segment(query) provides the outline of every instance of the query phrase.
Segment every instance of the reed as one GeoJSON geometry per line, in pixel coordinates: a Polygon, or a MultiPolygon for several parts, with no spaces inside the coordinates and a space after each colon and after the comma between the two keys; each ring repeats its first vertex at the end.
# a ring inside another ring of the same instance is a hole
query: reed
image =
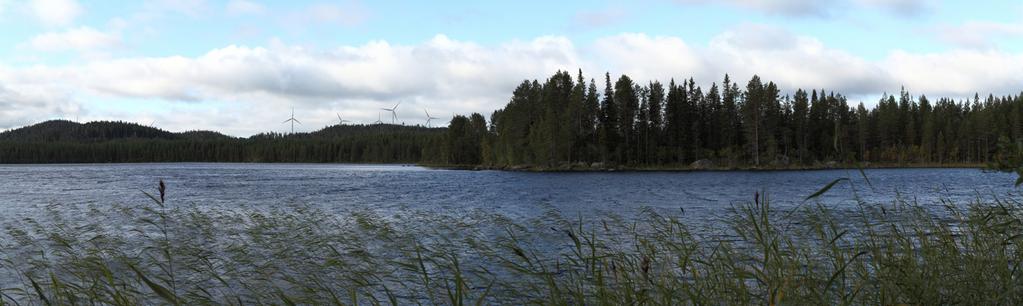
{"type": "Polygon", "coordinates": [[[553,212],[532,220],[511,220],[505,216],[479,211],[446,214],[401,212],[385,215],[372,211],[329,212],[319,208],[293,204],[271,209],[218,209],[175,201],[163,187],[143,205],[88,206],[84,217],[66,212],[63,205],[53,205],[46,220],[21,220],[4,226],[0,256],[0,305],[127,305],[150,304],[185,305],[319,304],[348,305],[444,304],[449,305],[517,304],[567,305],[790,304],[963,304],[1023,304],[1020,265],[1023,253],[1018,245],[1023,235],[1023,205],[1015,199],[976,200],[971,203],[916,203],[899,197],[890,203],[860,203],[853,209],[836,210],[812,197],[796,209],[776,209],[767,194],[758,193],[747,203],[734,203],[724,228],[713,230],[691,228],[683,214],[668,214],[649,209],[636,219],[571,220],[553,212]]]}

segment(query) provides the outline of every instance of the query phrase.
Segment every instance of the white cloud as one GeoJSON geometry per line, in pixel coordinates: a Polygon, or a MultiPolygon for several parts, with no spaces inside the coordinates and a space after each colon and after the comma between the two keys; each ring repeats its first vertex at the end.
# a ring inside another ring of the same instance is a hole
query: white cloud
{"type": "Polygon", "coordinates": [[[81,105],[76,99],[73,88],[69,84],[64,83],[65,77],[62,73],[51,68],[39,67],[24,68],[16,70],[0,65],[0,128],[8,128],[37,122],[38,120],[50,119],[77,113],[81,111],[81,105]]]}
{"type": "Polygon", "coordinates": [[[317,24],[331,24],[347,26],[352,26],[362,24],[368,17],[369,13],[367,9],[358,2],[352,1],[346,1],[338,3],[315,3],[308,6],[303,9],[293,12],[285,18],[288,23],[305,25],[310,23],[317,24]]]}
{"type": "MultiPolygon", "coordinates": [[[[179,56],[98,60],[84,65],[45,68],[46,78],[34,78],[35,82],[67,84],[78,95],[96,96],[98,100],[113,99],[182,101],[186,103],[165,102],[169,109],[191,105],[227,109],[220,113],[199,111],[182,126],[169,126],[177,129],[210,128],[245,135],[266,130],[266,119],[231,123],[222,116],[230,113],[232,118],[275,118],[280,110],[295,106],[308,116],[318,115],[303,121],[308,126],[320,127],[333,122],[334,112],[342,111],[353,120],[371,122],[376,120],[378,107],[405,100],[399,115],[409,123],[417,123],[424,107],[437,114],[479,112],[487,114],[507,102],[508,94],[522,79],[547,75],[558,69],[567,70],[582,66],[572,43],[562,37],[542,37],[527,41],[516,41],[494,46],[484,46],[439,35],[421,44],[413,45],[396,45],[383,41],[375,41],[356,46],[344,46],[329,50],[316,50],[292,46],[277,46],[266,48],[231,46],[215,49],[196,57],[179,56]]],[[[19,92],[27,87],[15,84],[10,91],[19,92]]],[[[161,118],[157,121],[170,123],[175,121],[161,118]]]]}
{"type": "Polygon", "coordinates": [[[826,88],[852,94],[866,94],[889,81],[885,71],[869,62],[839,50],[828,48],[816,39],[797,36],[779,29],[761,26],[745,25],[718,35],[707,46],[699,48],[690,47],[678,37],[652,37],[642,34],[624,34],[601,39],[597,48],[603,55],[602,59],[614,69],[631,75],[638,80],[694,77],[704,82],[720,81],[724,74],[730,74],[733,80],[746,80],[756,74],[787,89],[804,88],[826,88]]]}
{"type": "Polygon", "coordinates": [[[192,17],[196,17],[205,14],[209,9],[209,3],[205,0],[148,0],[145,5],[149,13],[156,13],[158,14],[168,12],[180,14],[192,17]]]}
{"type": "Polygon", "coordinates": [[[633,33],[603,37],[583,52],[566,37],[548,36],[494,45],[483,45],[439,35],[418,44],[394,44],[383,40],[324,49],[276,44],[265,47],[225,46],[194,57],[178,56],[95,59],[84,64],[0,68],[0,119],[0,128],[46,119],[71,111],[88,111],[91,119],[103,118],[143,122],[155,121],[171,130],[214,129],[241,136],[269,130],[283,131],[288,127],[278,124],[293,105],[307,132],[335,122],[335,112],[343,112],[347,119],[365,123],[376,121],[379,108],[404,100],[398,111],[402,121],[410,124],[421,123],[423,107],[442,118],[456,111],[488,113],[506,104],[512,90],[524,79],[545,79],[555,71],[582,68],[587,77],[600,78],[606,69],[616,76],[624,72],[638,81],[693,77],[702,84],[718,81],[728,72],[741,85],[755,73],[789,91],[797,87],[830,89],[855,97],[891,92],[903,85],[917,94],[963,97],[976,93],[1017,94],[1023,81],[1023,54],[976,50],[962,50],[922,54],[895,50],[882,60],[867,60],[828,46],[818,40],[769,27],[745,24],[715,36],[708,44],[692,44],[678,37],[633,33]],[[145,106],[124,108],[122,103],[141,103],[145,106]]]}
{"type": "Polygon", "coordinates": [[[725,71],[718,71],[718,76],[727,71],[740,79],[748,78],[753,74],[759,74],[764,80],[772,80],[784,88],[826,88],[830,90],[837,90],[847,94],[869,94],[890,81],[883,68],[838,49],[829,48],[815,38],[800,36],[778,29],[759,26],[745,26],[724,33],[713,39],[707,52],[710,58],[708,62],[724,64],[716,67],[725,71]]]}
{"type": "Polygon", "coordinates": [[[725,4],[776,15],[799,17],[828,17],[836,12],[851,8],[881,9],[902,16],[916,16],[928,10],[928,0],[721,0],[717,1],[709,0],[673,0],[677,3],[684,4],[725,4]]]}
{"type": "Polygon", "coordinates": [[[840,1],[834,0],[723,0],[719,1],[705,0],[673,0],[677,3],[684,4],[708,4],[712,3],[732,5],[747,9],[761,11],[766,13],[790,16],[813,16],[822,17],[828,15],[833,6],[840,1]]]}
{"type": "Polygon", "coordinates": [[[259,3],[253,1],[243,0],[232,0],[226,5],[226,10],[229,15],[254,15],[263,14],[266,10],[265,6],[259,3]]]}
{"type": "Polygon", "coordinates": [[[83,13],[83,8],[74,0],[32,0],[30,4],[31,10],[39,21],[46,25],[53,26],[62,26],[72,24],[77,17],[83,13]]]}
{"type": "Polygon", "coordinates": [[[595,46],[602,61],[610,64],[606,68],[619,73],[627,74],[638,80],[651,79],[666,79],[672,77],[688,76],[706,66],[701,55],[698,51],[691,48],[680,38],[663,36],[651,37],[645,34],[631,33],[607,37],[598,40],[595,46]]]}
{"type": "Polygon", "coordinates": [[[49,52],[74,50],[79,51],[88,51],[100,49],[104,49],[120,45],[121,41],[119,34],[106,33],[87,26],[83,26],[62,32],[54,32],[44,33],[34,37],[29,43],[31,47],[39,51],[45,51],[49,52]]]}
{"type": "Polygon", "coordinates": [[[914,16],[919,15],[929,10],[933,0],[857,0],[860,4],[877,8],[880,8],[895,14],[903,16],[914,16]]]}
{"type": "Polygon", "coordinates": [[[997,51],[957,50],[948,52],[936,53],[916,54],[903,51],[892,52],[881,64],[892,74],[893,78],[913,91],[934,95],[973,96],[972,93],[1018,94],[1021,90],[1018,84],[1023,84],[1023,54],[1015,54],[997,51]]]}
{"type": "Polygon", "coordinates": [[[491,48],[438,36],[421,45],[413,46],[393,45],[383,41],[375,41],[359,46],[346,46],[334,50],[320,51],[297,47],[254,48],[234,46],[216,49],[196,58],[174,57],[125,59],[96,62],[81,68],[89,74],[88,88],[113,95],[136,97],[157,97],[174,100],[233,99],[240,94],[268,95],[283,100],[325,100],[337,98],[353,98],[387,100],[424,96],[457,98],[489,91],[486,79],[496,79],[491,85],[505,84],[511,76],[533,75],[543,71],[574,67],[575,59],[571,43],[562,38],[543,37],[529,42],[511,43],[491,48]]]}
{"type": "Polygon", "coordinates": [[[704,84],[720,80],[725,73],[731,74],[733,80],[744,82],[755,73],[767,81],[773,81],[786,90],[818,88],[837,91],[853,97],[861,97],[896,91],[903,86],[915,93],[933,96],[968,97],[975,93],[1018,94],[1023,83],[1023,54],[994,50],[960,49],[931,53],[918,53],[896,50],[891,52],[882,60],[870,61],[834,48],[830,48],[815,38],[795,35],[780,29],[754,25],[743,25],[718,35],[705,46],[693,46],[676,37],[652,37],[642,34],[622,34],[601,39],[595,49],[601,54],[600,60],[614,71],[628,74],[637,80],[678,78],[692,76],[704,84]]]}
{"type": "Polygon", "coordinates": [[[994,38],[1014,38],[1023,36],[1023,23],[1001,23],[985,21],[969,21],[958,25],[939,25],[932,30],[938,39],[946,43],[952,44],[956,46],[969,48],[984,49],[995,47],[994,38]]]}
{"type": "Polygon", "coordinates": [[[626,11],[620,8],[613,7],[597,10],[586,10],[578,12],[573,19],[573,26],[579,28],[590,29],[596,27],[601,27],[613,24],[621,21],[627,17],[626,11]]]}

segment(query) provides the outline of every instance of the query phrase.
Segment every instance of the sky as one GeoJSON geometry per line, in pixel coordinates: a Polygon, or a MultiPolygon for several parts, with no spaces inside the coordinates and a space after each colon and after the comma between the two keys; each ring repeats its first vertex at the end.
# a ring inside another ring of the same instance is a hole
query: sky
{"type": "Polygon", "coordinates": [[[966,1],[907,0],[640,0],[628,1],[368,1],[150,0],[146,1],[0,0],[0,129],[9,129],[51,119],[84,121],[119,120],[155,126],[172,131],[213,130],[236,136],[290,131],[290,125],[281,123],[295,111],[296,131],[313,131],[338,122],[337,115],[359,124],[389,119],[389,113],[379,110],[397,105],[398,124],[423,124],[428,110],[441,126],[455,114],[490,113],[506,104],[514,88],[524,80],[543,80],[559,70],[581,71],[601,84],[605,71],[615,78],[623,73],[641,82],[689,78],[704,86],[721,81],[726,73],[741,84],[754,75],[777,83],[787,94],[800,87],[842,92],[855,103],[874,104],[883,93],[897,93],[903,86],[914,95],[970,97],[975,93],[1003,95],[1023,92],[1023,2],[1016,0],[966,1]]]}

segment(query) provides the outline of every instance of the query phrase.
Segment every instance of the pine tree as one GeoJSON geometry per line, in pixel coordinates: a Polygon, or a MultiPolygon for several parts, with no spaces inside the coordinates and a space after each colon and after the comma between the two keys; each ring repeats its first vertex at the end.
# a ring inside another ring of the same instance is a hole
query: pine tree
{"type": "Polygon", "coordinates": [[[865,161],[869,159],[868,153],[868,144],[871,140],[871,132],[869,114],[862,102],[858,104],[856,112],[859,154],[859,158],[861,161],[865,161]]]}
{"type": "Polygon", "coordinates": [[[705,131],[703,135],[705,146],[709,151],[716,155],[724,148],[722,128],[727,119],[722,112],[722,104],[719,89],[716,83],[712,83],[711,87],[707,92],[703,99],[704,103],[704,122],[703,126],[705,131]]]}
{"type": "Polygon", "coordinates": [[[587,149],[588,153],[588,160],[597,160],[601,157],[600,138],[598,129],[602,123],[602,118],[599,97],[595,83],[595,80],[591,78],[586,95],[584,113],[586,115],[584,125],[587,129],[588,141],[587,149]]]}
{"type": "Polygon", "coordinates": [[[922,118],[921,141],[922,161],[927,162],[931,162],[933,159],[933,155],[936,150],[935,144],[936,140],[936,128],[933,116],[933,111],[929,101],[923,94],[919,99],[920,111],[920,117],[922,118]]]}
{"type": "Polygon", "coordinates": [[[750,143],[750,155],[753,161],[754,165],[760,166],[760,143],[763,112],[763,86],[760,80],[759,76],[754,75],[747,85],[746,93],[744,102],[742,106],[743,112],[743,120],[750,143]]]}
{"type": "Polygon", "coordinates": [[[604,150],[604,161],[619,161],[617,152],[618,150],[619,133],[618,114],[618,107],[615,102],[615,92],[612,86],[609,73],[605,73],[605,90],[601,104],[602,118],[601,137],[604,150]]]}
{"type": "Polygon", "coordinates": [[[618,133],[622,138],[622,144],[624,145],[619,147],[620,162],[625,163],[633,161],[637,138],[635,131],[635,123],[639,106],[638,96],[634,86],[634,82],[627,75],[622,75],[615,84],[614,93],[614,100],[617,104],[619,109],[618,112],[618,133]]]}
{"type": "Polygon", "coordinates": [[[808,97],[806,91],[799,89],[795,92],[793,99],[793,112],[791,120],[794,127],[798,156],[798,161],[801,163],[806,163],[808,155],[808,147],[809,131],[808,127],[809,105],[808,97]]]}
{"type": "Polygon", "coordinates": [[[684,129],[683,126],[683,107],[685,96],[684,90],[679,89],[673,78],[669,83],[665,109],[665,136],[668,155],[666,159],[671,162],[676,163],[684,161],[684,154],[682,149],[684,129]]]}
{"type": "Polygon", "coordinates": [[[726,149],[730,154],[729,158],[739,158],[734,154],[739,154],[743,144],[742,136],[743,132],[742,127],[741,117],[739,109],[739,100],[741,95],[737,84],[732,82],[726,73],[722,85],[722,115],[725,119],[722,125],[723,142],[726,149]]]}

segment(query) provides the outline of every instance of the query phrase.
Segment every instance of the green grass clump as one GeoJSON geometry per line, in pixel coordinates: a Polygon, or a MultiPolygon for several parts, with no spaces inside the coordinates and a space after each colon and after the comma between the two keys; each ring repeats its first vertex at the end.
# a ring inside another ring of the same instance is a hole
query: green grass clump
{"type": "Polygon", "coordinates": [[[0,305],[118,305],[163,304],[176,305],[329,304],[333,305],[424,304],[472,305],[491,304],[597,305],[758,304],[854,305],[865,304],[947,304],[994,305],[1023,303],[1020,269],[1023,203],[1012,200],[977,201],[966,205],[936,203],[946,211],[938,214],[919,204],[900,199],[890,203],[861,203],[853,209],[835,210],[812,199],[799,209],[777,210],[766,195],[733,206],[723,230],[690,228],[684,215],[669,215],[648,210],[635,220],[567,220],[554,212],[532,220],[512,220],[502,215],[476,211],[439,215],[408,211],[381,213],[359,210],[336,213],[297,204],[274,209],[221,209],[166,202],[162,187],[159,195],[149,196],[151,204],[104,207],[93,205],[69,214],[62,205],[51,206],[48,220],[23,220],[7,224],[1,237],[0,305]]]}

